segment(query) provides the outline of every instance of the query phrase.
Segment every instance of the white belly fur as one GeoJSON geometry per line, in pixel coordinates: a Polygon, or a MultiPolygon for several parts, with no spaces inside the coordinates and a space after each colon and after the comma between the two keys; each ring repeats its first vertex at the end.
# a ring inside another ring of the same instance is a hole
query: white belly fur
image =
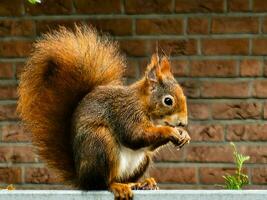
{"type": "Polygon", "coordinates": [[[141,164],[145,157],[146,148],[139,149],[137,150],[133,150],[129,148],[122,146],[121,147],[121,148],[119,160],[119,169],[118,178],[123,178],[127,177],[133,173],[138,167],[141,164]]]}

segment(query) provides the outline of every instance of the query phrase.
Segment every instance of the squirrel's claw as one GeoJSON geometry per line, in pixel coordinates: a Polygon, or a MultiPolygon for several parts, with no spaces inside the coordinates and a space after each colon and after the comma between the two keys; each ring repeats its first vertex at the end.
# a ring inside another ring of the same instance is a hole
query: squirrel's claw
{"type": "Polygon", "coordinates": [[[154,178],[148,178],[143,181],[144,182],[138,183],[129,183],[132,184],[131,187],[132,190],[157,190],[160,188],[157,185],[157,184],[154,178]]]}
{"type": "Polygon", "coordinates": [[[154,178],[149,178],[145,179],[141,184],[141,188],[139,189],[144,190],[158,190],[159,188],[157,185],[157,184],[154,178]]]}
{"type": "Polygon", "coordinates": [[[184,129],[180,127],[176,127],[173,129],[175,129],[174,133],[171,138],[171,142],[180,149],[186,144],[190,142],[191,139],[187,131],[184,129]]]}

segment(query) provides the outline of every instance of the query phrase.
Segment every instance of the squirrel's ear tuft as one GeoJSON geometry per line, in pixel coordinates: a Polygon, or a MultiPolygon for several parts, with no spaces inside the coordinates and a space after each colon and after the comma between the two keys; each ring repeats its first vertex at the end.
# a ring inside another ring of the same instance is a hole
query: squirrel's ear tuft
{"type": "Polygon", "coordinates": [[[162,79],[162,76],[160,70],[159,62],[159,58],[157,54],[153,54],[151,60],[150,64],[147,67],[145,75],[147,80],[150,82],[154,83],[157,82],[162,79]]]}
{"type": "Polygon", "coordinates": [[[164,75],[171,75],[171,66],[169,61],[167,57],[165,55],[161,60],[160,67],[161,69],[161,73],[164,75]]]}

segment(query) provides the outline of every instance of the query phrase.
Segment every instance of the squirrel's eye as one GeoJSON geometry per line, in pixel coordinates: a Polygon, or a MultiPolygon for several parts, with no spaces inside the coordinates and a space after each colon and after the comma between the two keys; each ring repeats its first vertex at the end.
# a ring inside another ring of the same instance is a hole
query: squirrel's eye
{"type": "Polygon", "coordinates": [[[163,104],[166,106],[172,106],[174,101],[172,96],[170,95],[166,95],[163,99],[163,104]]]}

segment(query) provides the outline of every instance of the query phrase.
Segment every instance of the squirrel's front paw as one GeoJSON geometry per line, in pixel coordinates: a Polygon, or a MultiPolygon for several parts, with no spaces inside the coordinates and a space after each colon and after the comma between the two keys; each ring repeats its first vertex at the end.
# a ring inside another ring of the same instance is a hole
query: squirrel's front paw
{"type": "Polygon", "coordinates": [[[184,129],[180,127],[174,127],[173,130],[172,134],[170,139],[172,143],[180,149],[181,148],[186,144],[190,142],[191,139],[187,131],[184,129]]]}

